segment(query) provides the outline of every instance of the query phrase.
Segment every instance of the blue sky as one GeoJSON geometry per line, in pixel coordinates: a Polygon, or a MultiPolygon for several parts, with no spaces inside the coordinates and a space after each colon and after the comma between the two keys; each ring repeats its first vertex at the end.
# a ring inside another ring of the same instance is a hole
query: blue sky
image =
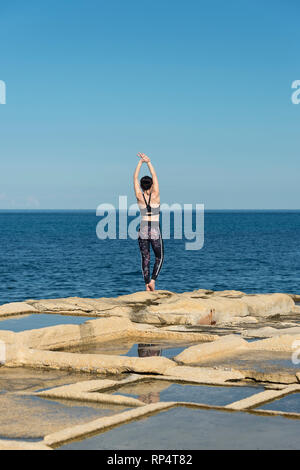
{"type": "Polygon", "coordinates": [[[299,21],[300,5],[298,0],[150,0],[2,0],[0,7],[0,78],[7,84],[7,105],[0,105],[0,208],[93,209],[102,202],[116,203],[119,195],[127,195],[133,203],[132,176],[137,161],[136,152],[143,152],[150,155],[159,175],[162,202],[203,203],[207,209],[272,209],[299,209],[299,140],[300,106],[291,103],[292,82],[300,78],[299,53],[300,34],[299,21]]]}

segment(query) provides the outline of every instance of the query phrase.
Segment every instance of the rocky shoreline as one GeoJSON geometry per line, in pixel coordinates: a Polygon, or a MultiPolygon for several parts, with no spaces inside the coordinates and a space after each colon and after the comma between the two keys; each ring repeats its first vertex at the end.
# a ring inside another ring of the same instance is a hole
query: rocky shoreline
{"type": "Polygon", "coordinates": [[[161,325],[196,325],[213,309],[215,313],[215,320],[217,324],[239,323],[256,323],[259,318],[266,318],[278,315],[300,314],[300,307],[294,304],[300,300],[300,295],[278,293],[268,294],[248,294],[238,291],[215,291],[200,289],[192,292],[176,293],[168,291],[144,292],[139,292],[114,298],[104,298],[94,299],[77,297],[62,299],[27,300],[23,302],[10,303],[0,306],[0,318],[6,316],[39,313],[54,313],[74,315],[110,316],[126,317],[134,322],[161,325]]]}
{"type": "MultiPolygon", "coordinates": [[[[76,427],[52,426],[57,432],[48,434],[37,446],[58,446],[90,431],[104,428],[179,405],[179,402],[163,402],[147,405],[140,400],[120,394],[116,395],[108,394],[107,389],[118,390],[121,383],[140,383],[151,380],[157,383],[188,383],[200,386],[243,387],[260,385],[264,390],[259,394],[254,394],[248,399],[228,404],[221,410],[256,410],[262,404],[300,391],[300,367],[291,362],[296,342],[300,342],[300,307],[294,303],[300,300],[298,295],[276,293],[248,295],[238,291],[227,291],[215,292],[203,289],[179,294],[167,291],[139,292],[114,298],[86,299],[77,298],[30,300],[0,306],[0,319],[22,318],[27,315],[54,314],[95,318],[79,325],[67,324],[18,332],[0,330],[0,340],[5,344],[6,352],[5,363],[0,369],[0,378],[12,370],[39,371],[64,371],[69,374],[83,374],[89,379],[70,384],[66,382],[43,391],[35,391],[31,394],[44,399],[77,401],[87,404],[95,403],[112,406],[125,406],[134,408],[111,418],[101,418],[99,422],[76,427]],[[150,345],[158,342],[169,343],[181,349],[174,357],[157,356],[143,357],[126,356],[126,345],[145,343],[150,345]],[[125,343],[125,353],[111,353],[109,346],[125,343]],[[203,320],[213,310],[215,325],[203,324],[203,320]],[[101,353],[90,353],[90,345],[101,345],[101,353]]],[[[14,436],[14,426],[12,422],[10,437],[14,436]]],[[[293,418],[300,419],[300,414],[293,412],[293,418]]],[[[1,440],[0,449],[9,445],[1,440]]]]}

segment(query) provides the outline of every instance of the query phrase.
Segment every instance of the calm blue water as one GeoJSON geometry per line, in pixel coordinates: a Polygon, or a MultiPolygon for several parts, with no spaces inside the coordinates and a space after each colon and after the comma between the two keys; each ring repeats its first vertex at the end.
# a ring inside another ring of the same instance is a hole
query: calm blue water
{"type": "Polygon", "coordinates": [[[207,404],[214,406],[225,406],[232,403],[249,397],[257,393],[264,391],[264,387],[260,386],[227,387],[196,385],[190,385],[173,383],[165,384],[165,388],[163,388],[158,392],[155,391],[155,383],[151,382],[148,385],[144,383],[144,388],[142,396],[138,391],[139,385],[135,386],[130,386],[131,390],[126,393],[126,387],[120,387],[113,395],[120,395],[120,394],[140,399],[143,401],[149,397],[147,401],[149,403],[153,402],[151,398],[155,392],[160,401],[168,402],[172,401],[207,404]]]}
{"type": "MultiPolygon", "coordinates": [[[[96,226],[99,220],[94,211],[28,212],[2,212],[0,214],[0,276],[1,280],[0,303],[23,300],[30,298],[54,298],[70,296],[95,297],[120,295],[144,289],[140,266],[141,262],[137,242],[130,240],[99,240],[96,235],[96,226]]],[[[201,251],[185,251],[183,240],[165,240],[165,261],[157,287],[179,292],[201,288],[207,288],[215,290],[236,289],[251,293],[260,292],[289,292],[300,293],[300,211],[249,211],[237,212],[218,211],[205,213],[205,245],[201,251]]]]}
{"type": "Polygon", "coordinates": [[[32,315],[23,315],[20,317],[5,317],[4,319],[0,318],[0,330],[7,330],[15,332],[27,331],[28,330],[43,328],[60,325],[80,325],[85,322],[89,320],[94,320],[96,317],[85,317],[64,315],[48,314],[34,314],[32,315]]]}

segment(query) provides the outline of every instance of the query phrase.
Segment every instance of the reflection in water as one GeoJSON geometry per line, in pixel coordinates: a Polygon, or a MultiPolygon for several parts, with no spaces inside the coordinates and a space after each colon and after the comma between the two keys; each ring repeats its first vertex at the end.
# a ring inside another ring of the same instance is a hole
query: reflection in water
{"type": "Polygon", "coordinates": [[[141,357],[161,356],[162,355],[162,351],[161,347],[158,346],[160,345],[150,344],[138,344],[138,356],[141,357]]]}
{"type": "MultiPolygon", "coordinates": [[[[161,356],[162,354],[162,350],[158,345],[152,344],[138,344],[138,356],[144,358],[154,356],[161,356]]],[[[150,393],[143,395],[142,395],[137,398],[143,402],[147,404],[155,403],[160,401],[160,393],[158,392],[150,392],[150,393]]]]}

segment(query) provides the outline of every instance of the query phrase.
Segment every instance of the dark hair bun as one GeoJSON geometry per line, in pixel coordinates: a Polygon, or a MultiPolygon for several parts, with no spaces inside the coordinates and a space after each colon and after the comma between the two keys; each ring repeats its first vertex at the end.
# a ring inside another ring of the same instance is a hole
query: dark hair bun
{"type": "Polygon", "coordinates": [[[149,176],[145,176],[141,178],[140,183],[141,187],[143,190],[147,190],[150,189],[153,183],[153,181],[151,177],[149,176]]]}

